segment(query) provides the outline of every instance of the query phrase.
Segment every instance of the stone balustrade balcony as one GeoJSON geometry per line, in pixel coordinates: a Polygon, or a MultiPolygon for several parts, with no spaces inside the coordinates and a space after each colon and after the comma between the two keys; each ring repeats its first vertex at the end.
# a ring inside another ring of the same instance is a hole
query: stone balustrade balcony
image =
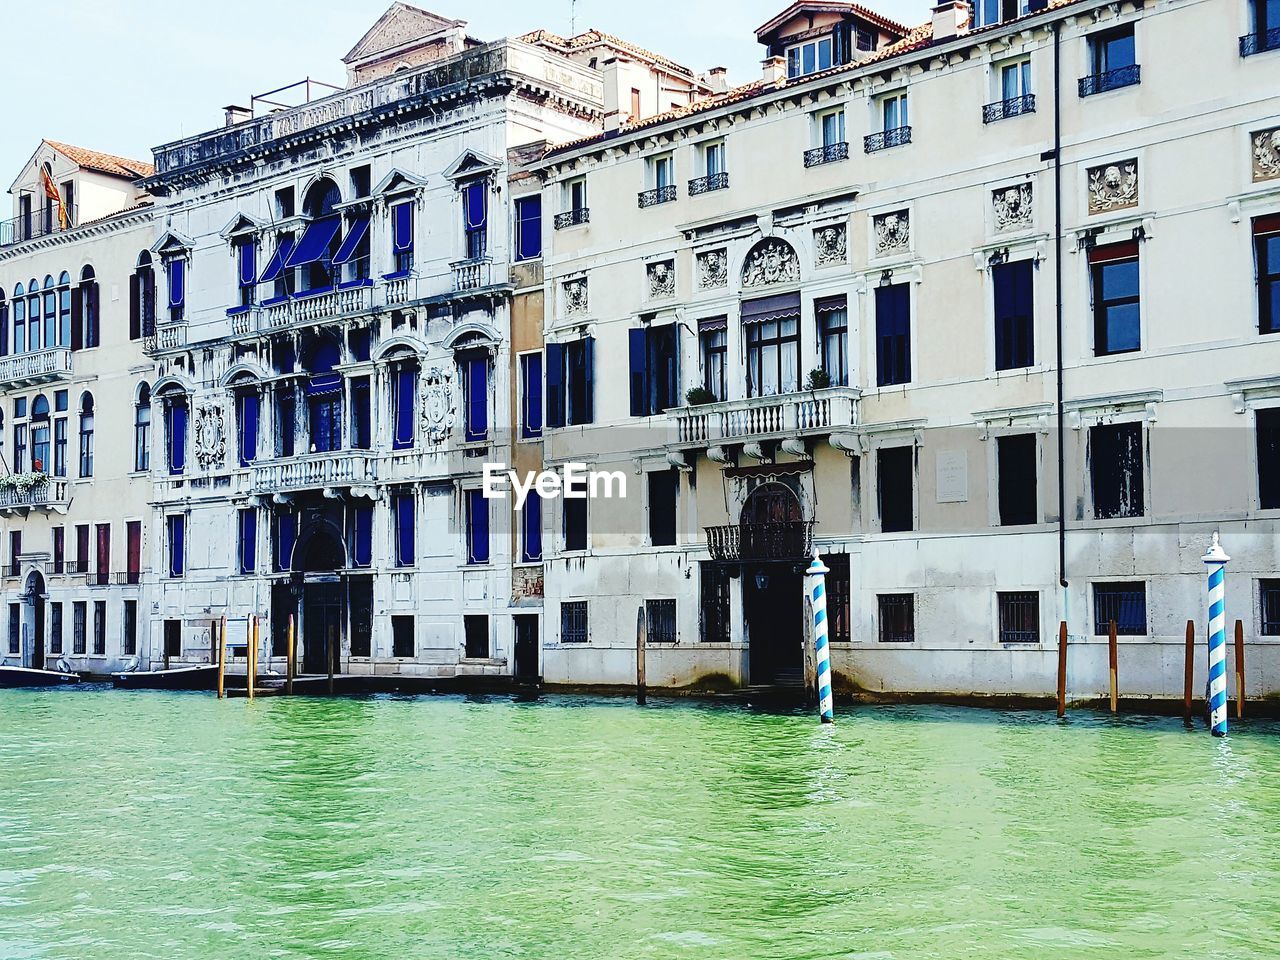
{"type": "Polygon", "coordinates": [[[43,482],[24,490],[16,488],[0,489],[0,514],[25,513],[33,509],[65,513],[70,501],[69,488],[67,480],[51,478],[43,482]]]}
{"type": "Polygon", "coordinates": [[[66,347],[53,347],[32,352],[0,358],[0,388],[28,386],[50,381],[70,378],[72,371],[72,358],[70,349],[66,347]]]}
{"type": "Polygon", "coordinates": [[[248,474],[252,492],[260,494],[315,489],[372,485],[377,477],[377,455],[370,450],[344,450],[304,454],[290,458],[253,463],[248,474]]]}
{"type": "Polygon", "coordinates": [[[672,409],[668,413],[676,426],[676,437],[671,446],[678,448],[708,447],[762,440],[784,439],[828,434],[855,426],[858,420],[858,402],[860,391],[853,387],[828,387],[815,390],[772,396],[746,398],[672,409]]]}

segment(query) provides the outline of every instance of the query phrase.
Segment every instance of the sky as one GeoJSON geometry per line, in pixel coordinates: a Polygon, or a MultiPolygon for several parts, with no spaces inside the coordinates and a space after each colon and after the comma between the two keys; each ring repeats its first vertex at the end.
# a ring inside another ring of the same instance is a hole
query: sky
{"type": "MultiPolygon", "coordinates": [[[[0,178],[7,187],[43,137],[149,162],[153,146],[222,125],[222,107],[306,77],[341,84],[345,79],[341,58],[390,5],[389,0],[61,0],[56,5],[0,0],[0,36],[8,39],[0,65],[0,111],[7,119],[0,142],[0,178]]],[[[468,21],[468,33],[486,41],[542,27],[563,35],[569,31],[572,6],[578,31],[597,28],[669,57],[699,72],[717,64],[728,67],[731,84],[755,78],[764,49],[755,43],[754,29],[785,8],[785,0],[653,0],[624,4],[606,0],[417,0],[416,5],[468,21]]],[[[864,5],[912,26],[929,18],[929,0],[862,0],[864,5]]]]}

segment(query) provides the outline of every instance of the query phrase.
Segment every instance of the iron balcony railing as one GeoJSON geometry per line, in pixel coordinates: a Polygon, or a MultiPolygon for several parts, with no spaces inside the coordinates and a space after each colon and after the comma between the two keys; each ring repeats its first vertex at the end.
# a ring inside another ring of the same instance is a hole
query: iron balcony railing
{"type": "Polygon", "coordinates": [[[589,224],[589,207],[580,207],[556,214],[553,222],[554,228],[558,230],[577,225],[589,224]]]}
{"type": "Polygon", "coordinates": [[[1080,97],[1085,97],[1138,84],[1140,83],[1141,73],[1140,66],[1135,64],[1080,78],[1078,82],[1080,97]]]}
{"type": "Polygon", "coordinates": [[[746,522],[736,524],[707,527],[708,550],[714,560],[803,560],[811,555],[813,521],[799,520],[746,522]]]}
{"type": "Polygon", "coordinates": [[[983,107],[983,120],[985,124],[1012,117],[1033,113],[1036,109],[1036,99],[1034,94],[1027,94],[1022,96],[1011,98],[988,104],[983,107]]]}
{"type": "Polygon", "coordinates": [[[56,205],[51,209],[40,208],[15,218],[0,222],[0,246],[5,246],[72,229],[79,223],[77,204],[70,204],[66,210],[66,224],[64,228],[56,205]]]}
{"type": "Polygon", "coordinates": [[[864,152],[871,153],[893,147],[910,143],[912,138],[912,128],[908,124],[866,136],[864,140],[864,152]]]}
{"type": "Polygon", "coordinates": [[[688,193],[692,196],[729,188],[728,172],[720,172],[689,180],[688,193]]]}
{"type": "Polygon", "coordinates": [[[105,586],[138,585],[142,583],[145,571],[135,570],[133,571],[90,571],[86,573],[86,586],[105,586]]]}
{"type": "Polygon", "coordinates": [[[641,209],[677,200],[678,190],[674,184],[670,184],[643,191],[638,194],[638,205],[641,209]]]}
{"type": "Polygon", "coordinates": [[[1280,26],[1266,31],[1248,34],[1239,38],[1240,56],[1245,57],[1272,50],[1280,49],[1280,26]]]}
{"type": "Polygon", "coordinates": [[[826,163],[847,159],[849,155],[848,142],[842,141],[810,149],[804,152],[804,166],[808,168],[826,163]]]}

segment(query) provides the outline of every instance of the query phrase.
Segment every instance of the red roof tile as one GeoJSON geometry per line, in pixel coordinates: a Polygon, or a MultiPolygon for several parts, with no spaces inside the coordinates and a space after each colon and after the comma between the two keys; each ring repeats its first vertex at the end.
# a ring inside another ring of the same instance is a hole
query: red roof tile
{"type": "Polygon", "coordinates": [[[82,168],[132,180],[155,174],[152,164],[125,158],[101,152],[53,141],[46,138],[44,142],[70,159],[82,168]]]}

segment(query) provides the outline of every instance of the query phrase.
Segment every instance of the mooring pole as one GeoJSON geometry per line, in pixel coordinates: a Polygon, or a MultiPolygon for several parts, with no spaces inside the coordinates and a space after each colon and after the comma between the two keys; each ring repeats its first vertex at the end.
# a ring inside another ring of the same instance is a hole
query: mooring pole
{"type": "Polygon", "coordinates": [[[636,639],[636,700],[638,705],[647,704],[646,664],[647,622],[645,607],[642,603],[638,609],[636,639]]]}
{"type": "Polygon", "coordinates": [[[337,651],[334,642],[334,625],[329,623],[329,628],[326,634],[326,659],[328,668],[327,689],[331,696],[334,692],[334,668],[337,651]]]}
{"type": "Polygon", "coordinates": [[[829,648],[825,575],[830,571],[822,561],[815,546],[811,563],[805,573],[809,584],[808,591],[812,602],[813,616],[814,645],[816,664],[816,682],[819,716],[822,723],[834,723],[832,680],[829,648]]]}
{"type": "Polygon", "coordinates": [[[1058,642],[1057,681],[1057,715],[1060,719],[1065,716],[1066,706],[1067,649],[1068,635],[1067,624],[1065,620],[1060,622],[1058,642]]]}
{"type": "Polygon", "coordinates": [[[247,696],[250,701],[254,700],[256,680],[257,636],[258,631],[256,615],[251,615],[247,623],[247,668],[246,672],[247,684],[247,696]]]}
{"type": "Polygon", "coordinates": [[[1188,727],[1193,724],[1192,712],[1195,645],[1195,621],[1188,619],[1186,626],[1184,668],[1184,722],[1188,727]]]}
{"type": "Polygon", "coordinates": [[[815,706],[817,702],[816,658],[814,640],[812,602],[807,590],[804,604],[805,616],[803,644],[803,660],[805,692],[805,705],[809,707],[815,706]]]}
{"type": "Polygon", "coordinates": [[[1235,622],[1235,655],[1237,720],[1243,718],[1245,695],[1245,655],[1243,622],[1238,618],[1235,622]]]}
{"type": "Polygon", "coordinates": [[[288,619],[287,636],[286,690],[286,695],[293,695],[293,683],[295,675],[295,632],[294,615],[290,614],[288,619]]]}
{"type": "Polygon", "coordinates": [[[1202,558],[1208,570],[1207,591],[1209,622],[1209,702],[1211,733],[1215,736],[1224,736],[1228,732],[1225,623],[1225,565],[1230,559],[1219,543],[1219,533],[1215,530],[1210,548],[1202,558]]]}
{"type": "Polygon", "coordinates": [[[1117,713],[1118,705],[1118,672],[1117,625],[1113,618],[1109,623],[1108,640],[1110,708],[1111,713],[1117,713]]]}
{"type": "Polygon", "coordinates": [[[217,696],[219,700],[224,697],[225,681],[225,663],[226,655],[225,640],[226,618],[224,614],[218,622],[218,660],[217,683],[217,696]]]}

